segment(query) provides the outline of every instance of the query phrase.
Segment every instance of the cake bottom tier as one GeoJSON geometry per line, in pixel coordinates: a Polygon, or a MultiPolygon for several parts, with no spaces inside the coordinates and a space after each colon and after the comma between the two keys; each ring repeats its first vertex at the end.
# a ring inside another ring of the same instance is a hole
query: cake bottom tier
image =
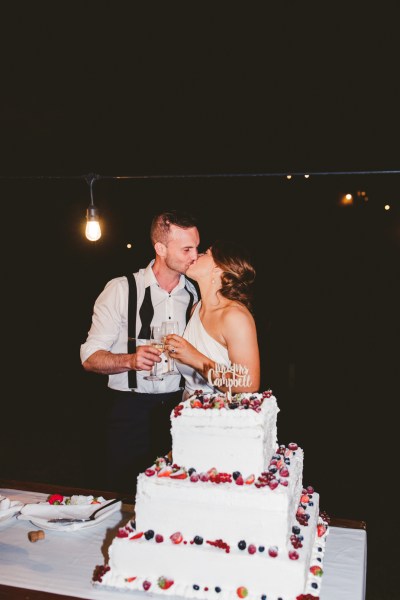
{"type": "Polygon", "coordinates": [[[171,539],[156,540],[156,536],[146,539],[142,532],[135,532],[128,524],[113,541],[109,550],[109,565],[97,567],[94,578],[94,584],[122,590],[140,591],[157,594],[204,600],[235,600],[239,597],[251,600],[294,600],[304,593],[319,597],[322,575],[322,566],[327,528],[314,507],[307,526],[301,527],[302,547],[283,549],[274,557],[274,549],[260,547],[252,550],[229,547],[221,540],[204,540],[200,546],[194,540],[186,541],[182,533],[175,532],[171,539]]]}

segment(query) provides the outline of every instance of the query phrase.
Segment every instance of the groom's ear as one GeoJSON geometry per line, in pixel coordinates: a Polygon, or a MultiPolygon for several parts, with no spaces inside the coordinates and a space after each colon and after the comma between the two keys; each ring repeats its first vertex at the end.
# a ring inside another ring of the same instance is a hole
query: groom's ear
{"type": "Polygon", "coordinates": [[[154,246],[154,247],[156,254],[160,256],[161,257],[165,257],[167,252],[167,248],[166,247],[163,243],[159,242],[156,242],[154,246]]]}

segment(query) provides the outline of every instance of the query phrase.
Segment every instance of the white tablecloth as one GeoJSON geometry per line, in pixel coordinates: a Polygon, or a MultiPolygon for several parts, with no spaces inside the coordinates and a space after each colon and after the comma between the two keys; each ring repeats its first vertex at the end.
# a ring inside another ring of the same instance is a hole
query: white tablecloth
{"type": "MultiPolygon", "coordinates": [[[[91,584],[94,566],[103,564],[107,555],[107,549],[119,526],[126,522],[130,515],[118,511],[94,527],[73,532],[46,531],[45,539],[33,543],[28,540],[28,532],[38,529],[28,521],[18,521],[15,517],[0,525],[0,584],[32,589],[95,600],[121,600],[121,592],[113,592],[95,588],[91,584]]],[[[324,572],[320,600],[365,600],[367,533],[363,530],[330,527],[324,563],[324,572]]],[[[0,489],[1,494],[25,503],[46,500],[45,494],[3,489],[0,489]]],[[[136,596],[137,600],[143,600],[144,593],[129,594],[129,598],[136,596]]]]}

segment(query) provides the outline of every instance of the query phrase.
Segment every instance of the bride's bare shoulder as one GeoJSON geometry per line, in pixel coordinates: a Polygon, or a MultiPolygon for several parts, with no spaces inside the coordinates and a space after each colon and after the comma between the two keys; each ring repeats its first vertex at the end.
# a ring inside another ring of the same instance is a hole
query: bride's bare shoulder
{"type": "Polygon", "coordinates": [[[247,322],[251,322],[254,320],[252,315],[248,309],[242,304],[234,301],[229,305],[224,308],[222,312],[221,317],[226,324],[231,324],[236,326],[247,322]]]}

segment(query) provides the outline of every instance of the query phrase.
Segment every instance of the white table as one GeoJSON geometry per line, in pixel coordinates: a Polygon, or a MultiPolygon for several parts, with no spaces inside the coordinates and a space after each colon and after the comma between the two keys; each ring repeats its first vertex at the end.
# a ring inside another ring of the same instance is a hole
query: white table
{"type": "MultiPolygon", "coordinates": [[[[92,574],[96,565],[103,564],[107,555],[107,549],[118,528],[129,518],[130,512],[117,512],[94,527],[70,533],[55,531],[46,531],[45,539],[34,543],[28,541],[28,532],[37,529],[29,521],[18,521],[15,517],[0,526],[0,596],[2,585],[41,591],[94,600],[120,600],[125,594],[94,588],[91,584],[92,574]]],[[[350,529],[331,526],[324,561],[324,576],[322,584],[320,600],[364,600],[366,585],[366,531],[362,529],[350,529]]],[[[0,494],[27,503],[46,500],[47,494],[7,489],[0,489],[0,494]]],[[[136,600],[143,600],[145,594],[137,592],[128,595],[136,600]]]]}

